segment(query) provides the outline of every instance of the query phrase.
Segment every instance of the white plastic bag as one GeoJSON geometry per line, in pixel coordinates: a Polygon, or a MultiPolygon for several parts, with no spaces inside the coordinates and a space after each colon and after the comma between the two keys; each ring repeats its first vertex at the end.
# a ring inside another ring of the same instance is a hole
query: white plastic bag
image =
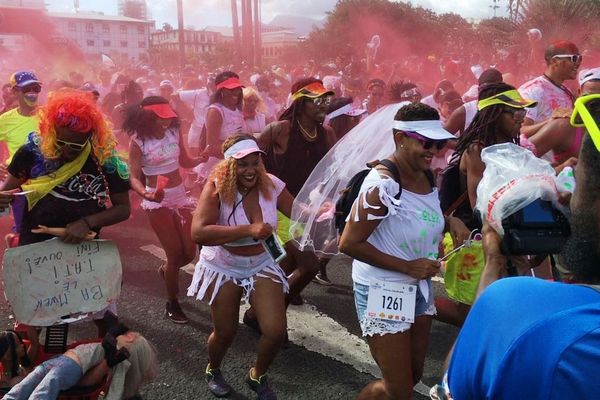
{"type": "Polygon", "coordinates": [[[504,143],[484,148],[480,157],[487,167],[477,189],[477,199],[476,208],[481,214],[500,235],[504,234],[502,223],[503,218],[508,217],[538,199],[550,201],[560,210],[566,213],[565,207],[558,203],[558,191],[571,191],[568,186],[574,187],[574,183],[570,185],[564,185],[565,175],[572,177],[572,170],[562,174],[560,187],[557,187],[558,178],[552,166],[546,161],[537,157],[530,151],[512,143],[504,143]]]}

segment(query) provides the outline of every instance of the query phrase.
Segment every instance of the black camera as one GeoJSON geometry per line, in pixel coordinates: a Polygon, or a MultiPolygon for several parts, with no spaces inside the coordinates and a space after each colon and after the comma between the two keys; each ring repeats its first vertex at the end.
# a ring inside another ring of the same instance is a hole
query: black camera
{"type": "Polygon", "coordinates": [[[570,234],[570,223],[564,214],[553,206],[551,202],[538,199],[511,215],[503,219],[502,223],[505,233],[503,240],[502,249],[505,254],[520,255],[559,254],[570,234]]]}

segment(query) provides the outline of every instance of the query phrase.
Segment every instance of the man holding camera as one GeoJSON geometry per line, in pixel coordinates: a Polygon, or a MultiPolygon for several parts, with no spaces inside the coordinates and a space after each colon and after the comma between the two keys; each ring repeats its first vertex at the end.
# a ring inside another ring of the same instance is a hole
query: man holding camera
{"type": "MultiPolygon", "coordinates": [[[[475,399],[572,399],[595,398],[600,391],[600,380],[596,378],[600,365],[600,178],[597,172],[600,168],[600,151],[588,134],[584,137],[578,165],[575,174],[577,185],[571,200],[571,236],[562,252],[564,266],[569,268],[577,284],[556,283],[528,277],[503,279],[493,283],[486,289],[473,307],[457,340],[447,375],[447,383],[453,398],[462,400],[475,399]]],[[[486,256],[486,273],[490,276],[502,277],[508,261],[501,251],[501,237],[490,227],[484,224],[483,243],[486,256]]]]}

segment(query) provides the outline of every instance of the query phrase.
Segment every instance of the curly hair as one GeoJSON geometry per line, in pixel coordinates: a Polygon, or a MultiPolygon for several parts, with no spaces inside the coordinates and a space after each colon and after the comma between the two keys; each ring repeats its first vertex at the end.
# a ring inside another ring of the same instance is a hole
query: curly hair
{"type": "Polygon", "coordinates": [[[401,121],[413,121],[434,120],[438,120],[440,119],[438,111],[431,107],[425,104],[421,103],[412,103],[404,106],[399,109],[395,115],[394,120],[401,121]]]}
{"type": "Polygon", "coordinates": [[[258,112],[265,113],[267,110],[264,102],[262,97],[258,91],[258,90],[252,87],[245,87],[242,92],[243,92],[243,96],[244,102],[248,99],[254,96],[257,100],[257,105],[256,109],[258,112]]]}
{"type": "MultiPolygon", "coordinates": [[[[222,202],[229,204],[235,204],[236,196],[238,190],[237,183],[237,160],[233,158],[229,158],[221,161],[215,166],[209,177],[209,181],[217,183],[217,191],[222,202]]],[[[271,192],[274,185],[267,174],[264,164],[261,158],[258,175],[257,187],[262,195],[267,199],[271,199],[271,192]]],[[[251,134],[238,134],[227,139],[223,144],[223,153],[236,143],[243,140],[256,140],[251,134]]]]}
{"type": "Polygon", "coordinates": [[[92,93],[69,89],[65,89],[49,93],[47,105],[39,109],[39,134],[41,138],[40,150],[46,159],[57,159],[57,128],[65,127],[74,132],[91,135],[92,153],[101,165],[113,155],[116,145],[116,140],[110,127],[94,100],[92,93]]]}

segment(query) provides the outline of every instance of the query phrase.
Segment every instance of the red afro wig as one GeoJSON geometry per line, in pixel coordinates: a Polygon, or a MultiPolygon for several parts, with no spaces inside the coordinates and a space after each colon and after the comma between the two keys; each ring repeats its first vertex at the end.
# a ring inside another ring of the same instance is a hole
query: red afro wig
{"type": "Polygon", "coordinates": [[[67,127],[72,131],[84,134],[91,134],[92,150],[99,163],[103,164],[113,154],[116,142],[111,129],[95,102],[92,93],[69,89],[50,92],[48,99],[48,103],[40,109],[39,114],[40,121],[39,125],[41,140],[40,148],[45,158],[56,158],[56,128],[67,127]]]}

